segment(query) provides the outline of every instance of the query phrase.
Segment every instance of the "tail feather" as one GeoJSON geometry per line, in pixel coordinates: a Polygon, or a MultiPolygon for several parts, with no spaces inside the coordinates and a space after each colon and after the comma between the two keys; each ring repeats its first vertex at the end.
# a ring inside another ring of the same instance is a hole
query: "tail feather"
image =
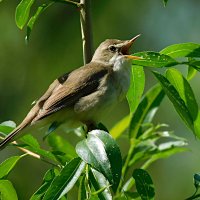
{"type": "Polygon", "coordinates": [[[13,130],[4,140],[0,142],[0,150],[1,150],[7,146],[8,144],[9,143],[14,140],[15,136],[21,131],[21,128],[17,128],[13,130]]]}

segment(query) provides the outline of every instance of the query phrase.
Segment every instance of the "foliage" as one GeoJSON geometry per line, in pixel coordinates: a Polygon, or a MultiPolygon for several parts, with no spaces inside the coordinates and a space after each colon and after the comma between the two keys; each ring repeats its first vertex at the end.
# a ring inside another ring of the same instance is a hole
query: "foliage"
{"type": "MultiPolygon", "coordinates": [[[[20,156],[14,156],[9,158],[0,164],[0,199],[17,199],[17,194],[11,182],[8,180],[9,174],[15,166],[25,155],[34,157],[50,164],[48,170],[44,176],[42,184],[35,193],[31,196],[31,200],[48,199],[67,199],[68,192],[75,187],[78,187],[77,199],[100,199],[104,200],[117,199],[154,199],[155,193],[152,179],[146,170],[151,164],[159,159],[168,157],[180,152],[186,151],[187,141],[183,138],[177,137],[173,132],[167,130],[168,126],[165,124],[154,124],[153,120],[156,113],[165,96],[167,96],[173,105],[178,114],[187,127],[192,131],[194,135],[200,138],[200,117],[198,105],[189,82],[200,69],[200,44],[188,43],[170,45],[159,52],[140,52],[133,54],[142,58],[132,62],[132,76],[130,88],[128,92],[127,97],[130,109],[130,114],[117,123],[110,131],[100,130],[94,130],[88,133],[86,138],[81,138],[75,147],[63,138],[54,132],[47,136],[48,145],[50,149],[45,149],[41,147],[36,138],[30,135],[26,135],[17,142],[10,144],[26,153],[20,156]],[[166,69],[164,75],[157,71],[152,71],[159,84],[155,85],[151,88],[143,95],[145,83],[144,67],[160,68],[166,69]],[[122,133],[130,144],[128,152],[122,159],[120,148],[115,139],[122,137],[122,133]],[[175,67],[188,67],[187,79],[175,67]],[[129,171],[133,171],[132,176],[128,177],[129,171]]],[[[66,0],[53,0],[39,6],[33,16],[29,17],[32,6],[35,2],[34,0],[22,0],[16,8],[16,24],[21,30],[27,23],[27,34],[26,39],[29,40],[31,32],[36,21],[42,12],[55,3],[71,4],[80,7],[79,3],[66,0]]],[[[13,129],[14,122],[5,122],[0,125],[0,131],[4,137],[13,129]]],[[[194,175],[196,191],[199,189],[199,175],[194,175]]],[[[188,199],[195,199],[198,195],[196,193],[188,199]]],[[[165,0],[165,5],[169,2],[165,0]]]]}

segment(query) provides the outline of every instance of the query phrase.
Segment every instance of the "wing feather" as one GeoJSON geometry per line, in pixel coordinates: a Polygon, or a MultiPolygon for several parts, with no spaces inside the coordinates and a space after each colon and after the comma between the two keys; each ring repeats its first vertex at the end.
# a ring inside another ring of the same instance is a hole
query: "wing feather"
{"type": "Polygon", "coordinates": [[[55,89],[49,97],[44,103],[43,106],[38,114],[34,120],[35,121],[39,120],[51,114],[56,112],[61,109],[65,107],[70,107],[74,105],[81,97],[86,96],[96,91],[99,85],[100,80],[104,77],[105,74],[109,73],[109,72],[111,68],[107,66],[98,66],[100,65],[95,63],[91,63],[74,71],[69,74],[67,79],[60,86],[55,89]]]}

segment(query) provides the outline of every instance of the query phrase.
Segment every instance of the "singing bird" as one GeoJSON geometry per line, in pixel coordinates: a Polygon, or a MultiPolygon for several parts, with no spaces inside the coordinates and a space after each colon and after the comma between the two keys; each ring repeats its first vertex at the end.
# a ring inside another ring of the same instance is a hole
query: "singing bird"
{"type": "Polygon", "coordinates": [[[86,124],[89,127],[97,122],[117,104],[124,98],[128,90],[130,82],[131,64],[133,59],[139,59],[141,58],[129,54],[129,50],[133,43],[141,35],[137,35],[130,40],[126,40],[108,39],[101,43],[93,55],[91,62],[69,73],[64,74],[53,82],[41,98],[40,98],[29,112],[23,121],[0,143],[0,150],[10,142],[14,140],[17,136],[22,134],[27,131],[27,128],[37,124],[41,126],[50,125],[55,122],[59,124],[65,123],[66,127],[75,128],[82,124],[86,124]]]}

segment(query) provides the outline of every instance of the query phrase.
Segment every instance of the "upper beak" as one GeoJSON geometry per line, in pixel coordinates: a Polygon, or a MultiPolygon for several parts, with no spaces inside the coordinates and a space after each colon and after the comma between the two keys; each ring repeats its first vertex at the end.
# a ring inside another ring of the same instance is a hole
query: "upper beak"
{"type": "Polygon", "coordinates": [[[129,50],[134,42],[139,36],[140,38],[140,34],[138,35],[137,35],[130,40],[126,41],[122,47],[121,49],[121,53],[124,55],[128,55],[126,57],[133,59],[140,59],[140,57],[133,56],[129,55],[129,50]]]}

